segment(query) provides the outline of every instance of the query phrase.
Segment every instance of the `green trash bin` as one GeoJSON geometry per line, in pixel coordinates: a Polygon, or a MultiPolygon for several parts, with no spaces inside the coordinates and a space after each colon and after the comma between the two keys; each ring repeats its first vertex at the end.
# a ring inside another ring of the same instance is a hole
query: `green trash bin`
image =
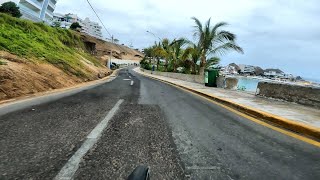
{"type": "Polygon", "coordinates": [[[205,86],[212,87],[217,87],[217,79],[219,76],[219,71],[216,69],[206,69],[205,72],[205,86]]]}

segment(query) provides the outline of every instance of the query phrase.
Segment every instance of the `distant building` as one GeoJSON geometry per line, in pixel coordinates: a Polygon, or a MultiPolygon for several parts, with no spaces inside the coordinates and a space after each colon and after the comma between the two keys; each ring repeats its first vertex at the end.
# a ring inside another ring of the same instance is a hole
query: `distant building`
{"type": "Polygon", "coordinates": [[[61,26],[60,27],[62,28],[69,29],[72,23],[78,22],[81,26],[82,24],[82,19],[81,19],[75,14],[71,14],[71,13],[63,15],[63,14],[58,13],[54,13],[53,20],[53,22],[60,22],[61,26]]]}
{"type": "Polygon", "coordinates": [[[238,74],[238,72],[237,67],[232,65],[233,64],[229,64],[228,66],[221,68],[222,73],[225,74],[238,74]]]}
{"type": "Polygon", "coordinates": [[[96,22],[90,21],[90,19],[88,18],[86,18],[83,20],[76,15],[77,14],[71,14],[71,13],[64,15],[57,13],[55,13],[54,16],[53,21],[56,21],[61,23],[61,26],[59,27],[69,29],[72,23],[78,22],[80,24],[81,28],[81,32],[82,32],[91,36],[95,37],[99,39],[103,39],[102,32],[102,27],[96,22]]]}
{"type": "Polygon", "coordinates": [[[240,71],[241,73],[246,74],[254,74],[255,70],[255,66],[241,64],[239,65],[240,71]]]}
{"type": "Polygon", "coordinates": [[[273,77],[284,77],[285,75],[285,73],[279,69],[268,69],[264,70],[264,76],[273,77]]]}
{"type": "Polygon", "coordinates": [[[81,32],[85,33],[91,36],[101,39],[103,38],[102,33],[102,27],[97,23],[92,21],[91,22],[89,18],[85,18],[85,20],[84,20],[79,24],[83,27],[82,28],[81,32]]]}
{"type": "Polygon", "coordinates": [[[58,0],[0,0],[0,4],[11,1],[16,3],[19,7],[21,9],[19,9],[23,16],[22,17],[22,18],[34,21],[35,22],[45,22],[50,23],[51,20],[52,22],[53,17],[53,13],[55,9],[57,1],[58,0]]]}
{"type": "Polygon", "coordinates": [[[53,22],[58,22],[60,23],[60,27],[62,28],[69,29],[72,23],[71,20],[66,17],[67,16],[62,14],[56,13],[54,13],[53,20],[53,22]]]}

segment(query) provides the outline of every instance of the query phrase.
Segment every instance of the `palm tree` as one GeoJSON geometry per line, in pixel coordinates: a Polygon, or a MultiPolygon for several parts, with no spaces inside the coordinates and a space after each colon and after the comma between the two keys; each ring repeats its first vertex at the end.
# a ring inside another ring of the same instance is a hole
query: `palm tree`
{"type": "Polygon", "coordinates": [[[224,22],[222,22],[218,23],[212,27],[210,23],[211,19],[209,19],[203,26],[202,24],[197,18],[193,17],[192,18],[195,22],[195,26],[194,36],[198,41],[197,46],[199,47],[200,53],[200,74],[203,75],[204,73],[204,69],[206,66],[207,60],[207,56],[214,56],[224,54],[228,51],[230,50],[234,50],[238,52],[243,53],[243,49],[237,45],[236,44],[235,42],[236,38],[235,34],[232,33],[224,30],[220,30],[220,28],[225,26],[228,24],[224,22]]]}
{"type": "Polygon", "coordinates": [[[170,44],[171,49],[170,47],[169,49],[169,53],[171,53],[171,63],[173,67],[173,71],[175,72],[177,71],[177,67],[180,62],[183,58],[182,58],[184,53],[183,46],[184,46],[189,42],[186,39],[182,38],[179,39],[172,40],[174,41],[170,44]]]}
{"type": "Polygon", "coordinates": [[[190,61],[192,65],[192,74],[198,74],[198,69],[197,64],[200,58],[200,48],[195,44],[193,43],[189,43],[192,44],[188,47],[187,47],[182,56],[182,60],[185,61],[190,61]]]}

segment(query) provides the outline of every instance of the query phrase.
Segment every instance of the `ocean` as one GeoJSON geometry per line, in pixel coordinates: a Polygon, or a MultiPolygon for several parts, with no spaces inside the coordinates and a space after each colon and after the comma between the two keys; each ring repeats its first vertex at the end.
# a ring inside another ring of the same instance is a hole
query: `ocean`
{"type": "MultiPolygon", "coordinates": [[[[237,89],[243,91],[256,92],[257,87],[259,82],[265,80],[259,79],[250,78],[244,77],[237,77],[238,80],[237,89]]],[[[305,80],[320,84],[320,79],[314,78],[302,78],[305,80]]]]}
{"type": "Polygon", "coordinates": [[[257,79],[243,77],[239,77],[238,80],[238,82],[237,86],[238,90],[240,90],[254,92],[256,91],[258,84],[261,80],[257,79]]]}
{"type": "Polygon", "coordinates": [[[302,79],[313,82],[318,83],[320,84],[320,77],[310,78],[301,77],[304,78],[302,79]]]}

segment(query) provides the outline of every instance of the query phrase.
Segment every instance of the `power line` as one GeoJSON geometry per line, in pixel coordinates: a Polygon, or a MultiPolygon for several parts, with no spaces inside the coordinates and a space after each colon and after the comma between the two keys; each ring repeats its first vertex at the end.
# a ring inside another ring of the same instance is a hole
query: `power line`
{"type": "Polygon", "coordinates": [[[108,31],[106,27],[103,23],[102,21],[93,7],[89,1],[90,0],[87,0],[87,1],[91,8],[94,12],[97,17],[102,25],[103,25],[104,28],[111,38],[112,40],[113,38],[113,37],[109,31],[108,31]]]}
{"type": "MultiPolygon", "coordinates": [[[[109,35],[112,41],[116,47],[120,52],[120,56],[121,55],[121,51],[122,47],[121,49],[117,43],[114,43],[113,41],[113,34],[112,36],[110,32],[109,32],[104,24],[95,10],[89,1],[90,0],[87,0],[87,1],[91,8],[94,12],[97,17],[104,28],[109,35]]],[[[111,49],[111,53],[112,55],[112,51],[111,49]]]]}

